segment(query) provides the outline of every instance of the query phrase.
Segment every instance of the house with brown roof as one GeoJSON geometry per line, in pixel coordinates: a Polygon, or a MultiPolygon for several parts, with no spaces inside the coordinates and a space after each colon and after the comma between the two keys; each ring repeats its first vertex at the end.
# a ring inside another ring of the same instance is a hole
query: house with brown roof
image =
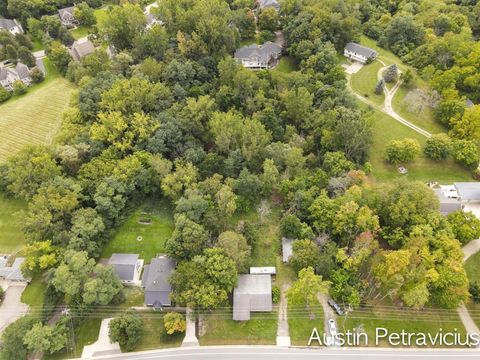
{"type": "Polygon", "coordinates": [[[74,60],[78,61],[82,59],[84,57],[94,52],[95,50],[93,43],[86,38],[82,38],[74,42],[71,47],[69,51],[70,54],[74,60]]]}

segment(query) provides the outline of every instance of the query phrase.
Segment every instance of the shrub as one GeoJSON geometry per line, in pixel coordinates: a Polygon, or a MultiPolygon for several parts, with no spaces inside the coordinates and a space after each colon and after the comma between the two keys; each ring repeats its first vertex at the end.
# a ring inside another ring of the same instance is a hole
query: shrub
{"type": "Polygon", "coordinates": [[[166,314],[165,315],[163,319],[164,325],[164,326],[166,330],[167,334],[171,335],[175,333],[176,332],[185,332],[186,330],[186,322],[184,317],[182,314],[175,312],[170,312],[166,314]]]}
{"type": "Polygon", "coordinates": [[[0,304],[2,303],[5,295],[5,292],[1,286],[0,287],[0,304]]]}
{"type": "Polygon", "coordinates": [[[420,151],[420,146],[417,140],[407,138],[402,140],[394,140],[390,142],[387,146],[385,153],[385,157],[387,161],[394,164],[410,162],[414,160],[418,155],[420,151]]]}
{"type": "Polygon", "coordinates": [[[11,93],[2,87],[0,85],[0,103],[5,102],[7,100],[11,97],[11,93]]]}
{"type": "Polygon", "coordinates": [[[427,140],[424,148],[424,152],[427,157],[433,160],[444,160],[449,156],[451,152],[452,142],[450,138],[445,134],[436,134],[427,140]]]}
{"type": "Polygon", "coordinates": [[[260,32],[259,32],[257,36],[257,39],[259,43],[264,43],[270,41],[274,41],[276,37],[275,33],[271,31],[265,30],[260,32]]]}
{"type": "Polygon", "coordinates": [[[281,294],[280,289],[277,285],[274,285],[272,288],[272,301],[274,304],[278,304],[280,301],[281,294]]]}
{"type": "Polygon", "coordinates": [[[31,72],[31,76],[33,84],[34,83],[39,83],[43,81],[44,79],[44,75],[42,71],[37,68],[34,68],[31,72]]]}
{"type": "Polygon", "coordinates": [[[382,79],[380,79],[377,83],[375,87],[374,92],[375,94],[380,95],[383,93],[384,84],[384,80],[382,79]]]}
{"type": "Polygon", "coordinates": [[[476,282],[471,284],[470,285],[469,291],[472,297],[473,302],[477,304],[480,303],[480,285],[476,282]]]}
{"type": "Polygon", "coordinates": [[[13,84],[13,91],[15,95],[20,95],[25,94],[27,90],[27,86],[21,81],[20,80],[16,80],[13,84]]]}
{"type": "Polygon", "coordinates": [[[383,79],[388,83],[392,83],[396,81],[398,77],[398,69],[395,63],[386,69],[383,74],[383,79]]]}
{"type": "Polygon", "coordinates": [[[455,161],[459,163],[472,169],[476,168],[478,166],[479,158],[477,145],[473,141],[467,140],[458,140],[453,143],[453,157],[455,161]]]}

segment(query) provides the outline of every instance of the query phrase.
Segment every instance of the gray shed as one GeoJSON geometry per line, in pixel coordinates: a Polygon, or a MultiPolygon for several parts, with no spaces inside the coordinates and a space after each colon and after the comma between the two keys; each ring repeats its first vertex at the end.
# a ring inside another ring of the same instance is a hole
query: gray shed
{"type": "Polygon", "coordinates": [[[166,256],[159,256],[156,258],[152,259],[150,265],[146,265],[144,268],[144,274],[142,280],[142,285],[145,290],[145,298],[144,302],[146,306],[155,306],[153,307],[167,306],[171,306],[170,294],[172,289],[169,280],[172,273],[175,268],[176,261],[166,256]]]}
{"type": "Polygon", "coordinates": [[[284,263],[288,262],[290,257],[293,253],[292,246],[293,241],[294,243],[294,239],[282,237],[282,259],[284,263]]]}
{"type": "Polygon", "coordinates": [[[115,253],[111,255],[107,265],[111,265],[114,268],[115,272],[119,278],[123,281],[133,281],[135,277],[135,273],[137,270],[137,265],[139,257],[139,254],[133,254],[115,253]]]}
{"type": "Polygon", "coordinates": [[[433,189],[433,190],[437,197],[439,201],[440,205],[440,213],[445,216],[451,213],[462,209],[462,207],[461,203],[458,199],[445,196],[444,191],[441,189],[433,189]]]}
{"type": "Polygon", "coordinates": [[[265,312],[272,311],[272,298],[271,275],[239,275],[237,287],[234,289],[233,300],[233,320],[242,321],[250,320],[250,312],[265,312]]]}

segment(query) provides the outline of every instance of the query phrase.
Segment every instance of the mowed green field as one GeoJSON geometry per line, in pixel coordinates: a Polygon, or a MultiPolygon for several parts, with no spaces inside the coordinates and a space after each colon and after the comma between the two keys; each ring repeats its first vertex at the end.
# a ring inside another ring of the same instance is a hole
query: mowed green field
{"type": "Polygon", "coordinates": [[[20,219],[15,215],[20,211],[26,209],[26,204],[23,200],[15,199],[6,196],[0,192],[0,254],[9,253],[13,253],[19,250],[25,242],[25,238],[21,228],[20,219]]]}
{"type": "Polygon", "coordinates": [[[50,144],[53,140],[55,134],[60,125],[62,113],[68,104],[73,87],[64,78],[55,78],[45,84],[34,89],[29,89],[28,93],[20,97],[11,100],[0,106],[0,163],[16,153],[26,145],[33,144],[50,144]]]}

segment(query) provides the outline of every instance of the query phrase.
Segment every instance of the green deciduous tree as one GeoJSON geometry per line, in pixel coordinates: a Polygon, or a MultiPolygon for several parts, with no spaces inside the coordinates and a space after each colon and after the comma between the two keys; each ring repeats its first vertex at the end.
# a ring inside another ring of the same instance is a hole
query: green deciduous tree
{"type": "Polygon", "coordinates": [[[435,134],[427,140],[424,148],[424,152],[427,157],[433,160],[444,160],[450,155],[452,146],[452,140],[445,134],[435,134]]]}
{"type": "Polygon", "coordinates": [[[458,240],[463,244],[465,244],[472,240],[476,239],[480,237],[480,220],[471,212],[465,212],[460,210],[449,214],[447,217],[447,219],[452,229],[454,236],[458,240]]]}
{"type": "Polygon", "coordinates": [[[248,270],[248,266],[251,253],[251,248],[248,244],[244,236],[233,231],[225,231],[219,235],[216,245],[218,248],[223,249],[224,253],[231,258],[235,262],[237,269],[238,273],[246,273],[248,270]]]}
{"type": "Polygon", "coordinates": [[[297,240],[292,243],[292,250],[293,252],[289,259],[289,264],[292,266],[296,273],[305,268],[310,267],[314,269],[318,266],[320,251],[318,245],[311,240],[297,240]]]}
{"type": "Polygon", "coordinates": [[[136,314],[132,312],[127,313],[123,314],[119,317],[112,319],[109,324],[109,337],[112,342],[118,342],[125,350],[130,351],[134,350],[136,346],[141,338],[143,331],[143,322],[141,318],[136,314]]]}
{"type": "Polygon", "coordinates": [[[298,301],[304,304],[307,310],[312,311],[310,306],[316,302],[319,293],[327,293],[328,291],[329,283],[323,280],[321,276],[315,275],[314,270],[312,267],[301,269],[298,275],[298,280],[293,283],[291,288],[287,291],[287,296],[289,300],[297,302],[298,301]]]}
{"type": "Polygon", "coordinates": [[[417,140],[407,138],[402,140],[394,140],[389,143],[385,151],[385,157],[388,162],[396,164],[401,163],[405,163],[413,161],[418,155],[420,151],[420,146],[417,140]]]}
{"type": "Polygon", "coordinates": [[[167,334],[171,335],[177,332],[178,333],[185,332],[186,330],[186,322],[184,317],[182,314],[175,312],[169,312],[165,314],[163,318],[164,326],[166,330],[167,334]]]}

